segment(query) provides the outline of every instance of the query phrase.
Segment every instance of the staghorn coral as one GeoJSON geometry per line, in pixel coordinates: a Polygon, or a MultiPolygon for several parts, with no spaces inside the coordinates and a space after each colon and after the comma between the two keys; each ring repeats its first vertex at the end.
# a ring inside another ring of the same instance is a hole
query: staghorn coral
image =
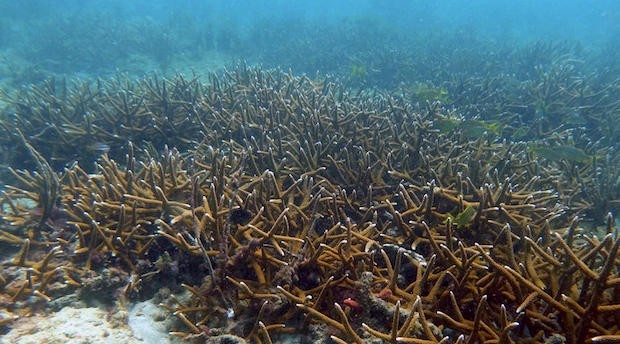
{"type": "Polygon", "coordinates": [[[155,77],[136,82],[132,82],[122,76],[106,81],[69,83],[65,80],[50,79],[40,85],[33,85],[14,94],[2,94],[9,106],[2,118],[0,129],[2,136],[0,146],[9,153],[5,161],[15,168],[36,168],[31,159],[22,159],[29,154],[20,147],[9,149],[15,141],[21,141],[17,129],[28,139],[56,170],[60,170],[75,160],[81,161],[88,172],[92,170],[91,164],[105,152],[115,159],[122,159],[128,148],[129,141],[162,147],[165,143],[183,150],[191,147],[192,139],[199,136],[201,126],[197,110],[203,93],[202,84],[196,79],[186,79],[180,75],[171,81],[155,77]]]}
{"type": "Polygon", "coordinates": [[[334,82],[240,67],[195,88],[192,100],[167,113],[175,115],[192,108],[195,120],[164,122],[169,86],[149,86],[162,99],[155,110],[138,113],[143,121],[160,124],[161,136],[154,135],[149,145],[159,147],[168,134],[188,150],[164,149],[161,155],[148,154],[151,148],[133,151],[143,141],[129,141],[124,164],[103,154],[92,174],[75,163],[58,176],[46,169],[59,184],[58,204],[69,225],[59,233],[36,220],[16,199],[29,199],[39,207],[49,207],[49,197],[41,198],[34,175],[22,174],[22,187],[14,186],[2,197],[2,242],[23,247],[3,269],[3,276],[12,269],[18,272],[4,278],[2,293],[17,301],[35,294],[45,301],[51,281],[78,288],[107,265],[124,270],[129,277],[123,292],[130,296],[157,282],[157,275],[172,272],[192,298],[164,304],[185,326],[172,334],[188,338],[233,334],[253,342],[266,342],[289,331],[297,332],[315,322],[326,324],[334,342],[369,342],[375,338],[388,342],[428,343],[441,341],[507,343],[518,341],[542,342],[560,333],[571,343],[618,340],[620,333],[614,313],[619,308],[618,249],[620,238],[609,215],[606,236],[599,238],[580,228],[577,216],[587,208],[582,181],[594,174],[593,162],[585,163],[577,178],[566,178],[575,168],[559,162],[538,163],[522,142],[499,141],[492,136],[449,135],[433,129],[433,120],[441,108],[417,109],[400,96],[380,93],[350,93],[334,82]],[[29,223],[31,238],[20,228],[29,223]],[[574,209],[567,199],[584,205],[574,209]],[[183,274],[182,269],[195,272],[193,277],[183,274]]]}

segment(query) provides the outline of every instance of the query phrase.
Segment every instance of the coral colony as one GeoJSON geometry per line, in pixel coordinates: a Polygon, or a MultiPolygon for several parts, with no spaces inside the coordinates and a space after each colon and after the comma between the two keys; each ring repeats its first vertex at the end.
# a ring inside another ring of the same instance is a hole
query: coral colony
{"type": "MultiPolygon", "coordinates": [[[[312,332],[334,343],[538,343],[560,341],[571,343],[620,343],[620,237],[611,213],[596,234],[579,221],[586,214],[600,215],[603,205],[615,204],[602,180],[616,180],[618,172],[592,144],[557,134],[535,145],[499,137],[497,130],[511,131],[516,138],[519,129],[511,124],[462,119],[431,101],[415,106],[410,92],[353,91],[334,80],[293,76],[281,71],[239,66],[204,81],[183,78],[81,82],[71,86],[52,80],[5,99],[15,115],[2,121],[3,148],[12,143],[14,153],[2,152],[13,167],[0,199],[2,255],[9,256],[0,273],[3,327],[71,292],[108,293],[111,298],[136,298],[164,287],[175,289],[160,305],[179,319],[172,335],[199,341],[220,335],[233,335],[254,343],[270,343],[284,336],[312,332]]],[[[439,97],[453,96],[437,88],[439,97]]]]}

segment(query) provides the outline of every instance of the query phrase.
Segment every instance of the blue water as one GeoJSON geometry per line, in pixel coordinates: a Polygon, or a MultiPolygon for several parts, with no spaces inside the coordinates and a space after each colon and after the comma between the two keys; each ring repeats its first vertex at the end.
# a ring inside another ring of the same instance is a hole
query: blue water
{"type": "Polygon", "coordinates": [[[589,52],[615,56],[620,29],[620,2],[611,0],[605,1],[501,1],[483,0],[407,1],[351,0],[329,1],[200,1],[196,0],[166,1],[55,1],[0,1],[0,79],[13,85],[38,81],[50,74],[101,76],[121,72],[140,74],[156,71],[167,73],[191,70],[199,72],[239,61],[291,68],[295,72],[338,72],[336,64],[358,60],[360,54],[386,54],[400,47],[404,52],[428,51],[444,44],[455,49],[471,49],[485,51],[540,42],[572,42],[589,52]],[[311,64],[303,58],[314,59],[311,64]]]}

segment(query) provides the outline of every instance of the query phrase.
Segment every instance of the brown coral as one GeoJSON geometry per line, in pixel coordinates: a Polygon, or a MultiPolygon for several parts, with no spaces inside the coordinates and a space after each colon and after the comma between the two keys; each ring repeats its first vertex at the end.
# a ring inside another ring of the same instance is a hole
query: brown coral
{"type": "MultiPolygon", "coordinates": [[[[336,342],[363,342],[370,336],[387,342],[428,343],[439,341],[509,343],[525,337],[535,343],[562,333],[570,343],[619,340],[620,332],[615,318],[619,305],[618,248],[620,240],[609,215],[606,236],[599,238],[581,229],[577,217],[584,209],[568,207],[567,201],[578,199],[580,183],[569,178],[561,166],[536,164],[523,143],[500,142],[484,135],[474,140],[464,136],[450,137],[431,128],[436,109],[428,112],[413,107],[401,97],[381,94],[351,94],[333,82],[239,67],[192,94],[192,99],[164,112],[134,112],[159,123],[166,114],[191,109],[194,120],[158,125],[192,148],[187,153],[165,148],[161,156],[136,155],[130,143],[124,165],[104,155],[91,175],[75,163],[60,176],[59,204],[66,213],[72,236],[52,238],[39,222],[27,220],[30,213],[16,202],[16,198],[30,199],[40,207],[50,207],[31,175],[3,196],[2,240],[23,247],[11,260],[25,275],[4,286],[3,292],[16,299],[34,294],[46,299],[46,289],[52,279],[78,286],[87,270],[100,270],[96,261],[119,266],[131,276],[125,291],[130,295],[162,270],[163,253],[204,274],[202,282],[190,281],[182,286],[193,295],[192,300],[165,306],[187,326],[173,334],[186,337],[215,335],[223,330],[254,342],[271,342],[271,336],[304,328],[309,322],[327,323],[336,342]],[[29,238],[17,229],[29,222],[36,235],[29,238]],[[29,258],[34,244],[39,258],[29,258]]],[[[159,95],[160,105],[167,102],[169,85],[145,83],[149,91],[159,95]]],[[[585,166],[582,172],[586,174],[594,167],[585,166]]]]}

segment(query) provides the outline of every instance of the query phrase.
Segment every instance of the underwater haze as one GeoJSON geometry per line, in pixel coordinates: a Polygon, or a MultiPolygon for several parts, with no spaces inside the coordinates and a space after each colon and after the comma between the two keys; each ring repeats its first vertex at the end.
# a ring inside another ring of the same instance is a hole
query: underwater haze
{"type": "Polygon", "coordinates": [[[158,71],[168,73],[193,69],[198,72],[243,60],[249,63],[290,68],[296,73],[320,71],[324,73],[343,72],[343,65],[366,59],[372,54],[404,54],[415,57],[425,52],[452,53],[459,49],[501,53],[502,48],[524,46],[538,42],[566,42],[587,50],[589,54],[600,54],[614,61],[620,28],[620,4],[615,1],[457,1],[370,1],[188,1],[29,1],[1,1],[0,6],[0,80],[14,84],[39,81],[49,73],[98,76],[119,72],[137,74],[158,71]]]}
{"type": "Polygon", "coordinates": [[[0,343],[292,343],[305,344],[442,343],[545,344],[620,343],[620,48],[620,1],[616,0],[245,0],[22,0],[0,0],[0,343]]]}

